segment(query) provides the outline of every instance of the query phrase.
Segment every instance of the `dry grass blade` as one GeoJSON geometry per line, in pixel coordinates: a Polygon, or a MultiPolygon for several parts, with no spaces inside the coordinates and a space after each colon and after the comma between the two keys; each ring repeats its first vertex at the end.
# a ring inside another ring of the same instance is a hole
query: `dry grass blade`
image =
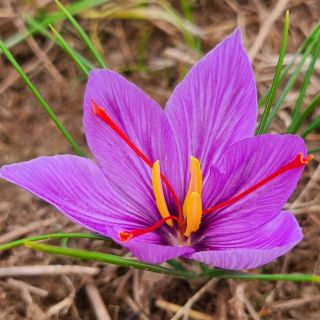
{"type": "Polygon", "coordinates": [[[191,309],[193,304],[197,302],[205,293],[215,285],[218,281],[217,279],[211,279],[202,287],[190,298],[188,300],[185,304],[185,305],[181,307],[181,309],[170,319],[173,320],[177,320],[181,318],[183,316],[188,315],[191,309]]]}
{"type": "Polygon", "coordinates": [[[290,301],[280,302],[274,303],[268,307],[274,310],[286,310],[300,307],[306,305],[306,304],[315,303],[319,304],[320,300],[320,295],[316,295],[316,296],[305,297],[303,298],[291,299],[290,301]]]}
{"type": "Polygon", "coordinates": [[[289,0],[279,0],[278,2],[277,0],[275,7],[269,13],[266,17],[261,27],[252,47],[250,49],[248,53],[250,59],[253,61],[261,48],[272,27],[272,26],[277,19],[282,15],[286,8],[289,2],[289,0]]]}
{"type": "MultiPolygon", "coordinates": [[[[56,81],[61,82],[63,82],[63,78],[61,74],[48,57],[44,50],[43,49],[39,47],[39,46],[34,37],[30,36],[30,37],[26,39],[27,42],[30,48],[34,53],[35,55],[48,71],[56,81]]],[[[27,28],[22,18],[17,17],[14,21],[15,24],[18,29],[21,33],[26,33],[28,29],[27,28]]],[[[14,11],[11,4],[9,0],[4,0],[4,2],[7,8],[14,14],[14,11]]]]}
{"type": "Polygon", "coordinates": [[[135,301],[129,296],[126,296],[125,299],[126,304],[138,315],[138,319],[143,320],[149,320],[148,318],[139,307],[135,301]]]}
{"type": "MultiPolygon", "coordinates": [[[[181,311],[182,306],[172,303],[162,300],[156,300],[156,306],[165,311],[169,311],[175,313],[179,312],[180,309],[181,311]]],[[[197,311],[190,309],[188,315],[190,319],[199,320],[213,320],[218,319],[214,316],[213,316],[206,314],[202,312],[197,311]]]]}
{"type": "Polygon", "coordinates": [[[100,273],[100,269],[96,267],[91,267],[75,265],[35,265],[31,266],[20,266],[0,267],[0,278],[15,277],[38,276],[51,276],[71,274],[77,274],[96,275],[100,273]]]}
{"type": "Polygon", "coordinates": [[[31,285],[24,282],[20,280],[12,279],[14,278],[9,278],[7,281],[7,283],[17,288],[21,289],[25,289],[29,291],[32,294],[39,296],[43,298],[47,297],[49,294],[49,292],[48,291],[31,285]]]}
{"type": "Polygon", "coordinates": [[[40,229],[51,225],[55,223],[57,219],[53,218],[48,218],[50,219],[45,219],[47,220],[33,222],[23,227],[16,227],[15,229],[0,236],[0,244],[6,243],[19,238],[25,235],[40,229]]]}
{"type": "Polygon", "coordinates": [[[122,8],[118,7],[104,11],[91,10],[87,12],[82,14],[82,16],[91,19],[102,19],[109,18],[116,19],[137,20],[141,20],[150,21],[152,24],[156,21],[162,21],[168,23],[176,28],[182,32],[187,32],[194,36],[203,37],[202,30],[190,22],[178,16],[174,16],[166,11],[159,7],[155,7],[131,8],[122,8]]]}
{"type": "Polygon", "coordinates": [[[111,320],[111,318],[102,298],[97,288],[92,282],[89,283],[85,285],[85,290],[88,298],[95,314],[96,318],[96,320],[111,320]]]}
{"type": "Polygon", "coordinates": [[[58,314],[63,310],[67,310],[70,308],[74,301],[75,297],[75,289],[70,279],[65,276],[63,278],[65,283],[69,290],[69,292],[68,296],[58,303],[50,307],[47,311],[47,316],[50,317],[51,317],[58,314]]]}

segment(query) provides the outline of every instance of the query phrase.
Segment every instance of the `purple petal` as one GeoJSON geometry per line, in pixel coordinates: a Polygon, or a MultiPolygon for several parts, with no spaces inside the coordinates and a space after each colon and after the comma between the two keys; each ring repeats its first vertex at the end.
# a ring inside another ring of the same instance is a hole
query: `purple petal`
{"type": "Polygon", "coordinates": [[[186,247],[169,245],[165,244],[164,240],[165,236],[160,237],[154,232],[148,234],[126,242],[121,242],[117,236],[119,231],[123,231],[119,228],[115,227],[110,235],[114,240],[122,246],[127,248],[131,252],[140,260],[146,263],[150,263],[159,264],[164,262],[184,255],[188,255],[192,254],[195,250],[190,247],[186,247]]]}
{"type": "Polygon", "coordinates": [[[41,157],[31,161],[1,167],[0,177],[18,185],[58,208],[62,212],[73,221],[93,231],[109,236],[108,228],[118,226],[124,229],[138,229],[152,225],[159,219],[152,209],[142,204],[136,206],[129,201],[116,190],[111,188],[109,183],[98,166],[91,160],[75,156],[67,155],[62,156],[48,157],[41,157]]]}
{"type": "Polygon", "coordinates": [[[187,247],[172,246],[155,244],[146,243],[141,241],[132,243],[131,244],[129,240],[128,244],[122,244],[125,246],[140,260],[144,262],[149,263],[159,264],[164,262],[178,257],[184,255],[189,255],[193,253],[194,249],[187,247]]]}
{"type": "Polygon", "coordinates": [[[253,136],[256,122],[257,106],[257,95],[253,72],[248,58],[241,42],[240,30],[236,29],[234,33],[212,50],[193,67],[182,82],[177,86],[167,104],[166,112],[171,123],[180,149],[179,154],[184,165],[181,169],[181,177],[188,171],[190,156],[194,156],[200,159],[204,177],[209,173],[209,169],[221,156],[226,147],[242,139],[253,136]]]}
{"type": "Polygon", "coordinates": [[[302,240],[303,235],[295,217],[291,213],[283,212],[275,218],[259,228],[253,231],[245,233],[241,233],[237,232],[237,223],[235,223],[232,237],[227,235],[226,236],[224,244],[225,249],[221,250],[214,250],[196,252],[189,258],[197,260],[212,266],[232,270],[253,269],[268,263],[289,251],[298,243],[302,240]]]}
{"type": "MultiPolygon", "coordinates": [[[[306,154],[305,146],[303,141],[300,137],[291,135],[261,135],[253,138],[249,138],[235,144],[229,148],[217,163],[220,173],[215,167],[204,186],[203,201],[206,209],[227,200],[240,193],[246,190],[258,182],[275,172],[283,166],[295,159],[300,152],[306,154]]],[[[298,181],[305,166],[302,166],[296,169],[293,169],[282,174],[251,193],[235,203],[228,206],[215,212],[210,213],[205,217],[201,233],[201,237],[207,238],[211,233],[217,237],[227,236],[235,231],[235,227],[238,232],[253,230],[274,218],[280,211],[296,187],[298,181]]]]}
{"type": "Polygon", "coordinates": [[[161,170],[168,178],[177,193],[181,190],[179,177],[172,163],[177,163],[177,153],[172,137],[172,132],[165,114],[159,105],[144,94],[141,90],[118,74],[109,70],[95,70],[90,73],[84,100],[84,126],[89,147],[109,181],[118,187],[120,192],[135,205],[142,203],[152,207],[155,203],[151,185],[151,170],[110,127],[94,114],[91,103],[95,101],[99,106],[104,108],[107,113],[117,125],[129,138],[152,162],[160,159],[161,170]]]}

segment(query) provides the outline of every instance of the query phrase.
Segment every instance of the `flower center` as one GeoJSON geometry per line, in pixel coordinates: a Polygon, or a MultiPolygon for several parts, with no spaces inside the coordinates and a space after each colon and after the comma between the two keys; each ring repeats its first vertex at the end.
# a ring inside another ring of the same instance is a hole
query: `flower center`
{"type": "Polygon", "coordinates": [[[154,231],[166,223],[170,228],[174,228],[173,221],[176,222],[179,230],[180,238],[184,237],[189,238],[191,234],[199,229],[201,222],[202,216],[219,210],[235,203],[274,179],[286,172],[300,167],[305,165],[314,158],[311,154],[305,157],[303,153],[299,153],[294,159],[277,170],[273,173],[242,192],[212,207],[203,210],[202,205],[202,175],[200,162],[196,157],[191,157],[190,162],[190,177],[188,190],[182,207],[176,194],[166,177],[161,173],[159,160],[153,163],[129,138],[105,111],[105,109],[97,105],[95,101],[92,101],[93,110],[96,116],[106,123],[136,154],[142,160],[152,169],[152,186],[156,203],[161,219],[153,225],[146,228],[136,230],[124,231],[119,231],[119,237],[121,241],[127,241],[131,239],[154,231]],[[173,198],[178,211],[178,217],[171,215],[165,199],[162,183],[165,185],[173,198]]]}
{"type": "MultiPolygon", "coordinates": [[[[180,234],[189,237],[191,233],[197,231],[199,228],[202,216],[202,201],[201,197],[202,189],[202,174],[199,161],[196,157],[191,157],[190,166],[190,179],[189,186],[185,200],[183,206],[183,219],[178,219],[178,223],[180,234]],[[186,229],[183,228],[186,223],[186,229]]],[[[172,219],[169,219],[170,215],[166,202],[163,190],[161,181],[160,164],[159,160],[154,163],[152,170],[152,184],[155,198],[158,210],[161,216],[170,227],[173,227],[172,219]]]]}

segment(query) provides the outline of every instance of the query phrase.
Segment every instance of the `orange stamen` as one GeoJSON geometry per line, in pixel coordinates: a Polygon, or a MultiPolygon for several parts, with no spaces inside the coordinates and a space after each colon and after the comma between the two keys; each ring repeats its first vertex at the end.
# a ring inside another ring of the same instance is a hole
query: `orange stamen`
{"type": "Polygon", "coordinates": [[[235,196],[219,204],[207,209],[203,211],[203,214],[207,214],[225,207],[230,205],[240,200],[246,196],[264,185],[282,174],[290,170],[295,169],[307,164],[313,159],[313,155],[309,155],[305,158],[303,153],[299,153],[296,158],[279,169],[269,176],[263,179],[246,190],[235,196]]]}
{"type": "Polygon", "coordinates": [[[202,190],[202,173],[201,169],[200,162],[196,157],[191,156],[190,163],[190,178],[188,190],[185,199],[183,206],[183,213],[185,218],[186,216],[186,211],[187,203],[189,199],[192,192],[196,192],[197,193],[201,196],[202,190]]]}
{"type": "Polygon", "coordinates": [[[185,212],[186,214],[186,220],[187,224],[186,229],[184,234],[185,238],[190,236],[192,232],[196,232],[199,229],[201,222],[203,212],[202,209],[202,202],[200,193],[192,192],[188,198],[185,206],[186,210],[185,212]]]}
{"type": "MultiPolygon", "coordinates": [[[[117,125],[107,113],[105,109],[97,105],[95,101],[92,101],[93,111],[98,117],[102,120],[121,138],[152,170],[153,166],[153,162],[133,143],[130,139],[117,125]]],[[[178,210],[179,214],[179,221],[182,222],[183,216],[182,209],[178,197],[169,182],[165,176],[161,172],[161,178],[163,182],[166,186],[171,194],[174,200],[178,210]]]]}
{"type": "MultiPolygon", "coordinates": [[[[171,215],[168,208],[167,205],[163,191],[161,180],[161,179],[160,163],[158,159],[153,165],[152,174],[152,185],[157,207],[160,214],[162,218],[165,218],[171,215]]],[[[173,227],[173,224],[171,220],[170,220],[166,222],[169,226],[173,227]]]]}
{"type": "Polygon", "coordinates": [[[129,231],[120,231],[118,234],[120,240],[124,242],[132,239],[138,236],[140,236],[154,231],[163,225],[163,223],[167,222],[169,220],[178,220],[178,218],[174,216],[169,216],[167,217],[162,219],[157,222],[153,225],[149,227],[142,229],[135,230],[129,231]]]}

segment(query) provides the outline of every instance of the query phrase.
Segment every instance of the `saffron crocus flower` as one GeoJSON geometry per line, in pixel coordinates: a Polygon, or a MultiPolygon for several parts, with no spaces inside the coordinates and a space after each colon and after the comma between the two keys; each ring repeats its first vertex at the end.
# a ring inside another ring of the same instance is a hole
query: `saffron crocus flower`
{"type": "Polygon", "coordinates": [[[209,265],[229,269],[246,269],[255,268],[271,261],[293,248],[302,238],[302,232],[294,216],[282,209],[295,188],[305,165],[312,158],[306,156],[306,149],[302,139],[294,135],[267,135],[254,136],[257,112],[257,92],[252,69],[242,45],[240,31],[236,31],[198,62],[175,89],[164,110],[134,85],[116,73],[109,70],[95,70],[90,73],[84,100],[84,127],[88,144],[95,160],[69,155],[42,157],[27,162],[3,166],[0,172],[1,177],[22,187],[55,206],[70,219],[86,228],[111,238],[130,250],[140,260],[150,263],[160,263],[179,256],[200,261],[209,265]]]}

